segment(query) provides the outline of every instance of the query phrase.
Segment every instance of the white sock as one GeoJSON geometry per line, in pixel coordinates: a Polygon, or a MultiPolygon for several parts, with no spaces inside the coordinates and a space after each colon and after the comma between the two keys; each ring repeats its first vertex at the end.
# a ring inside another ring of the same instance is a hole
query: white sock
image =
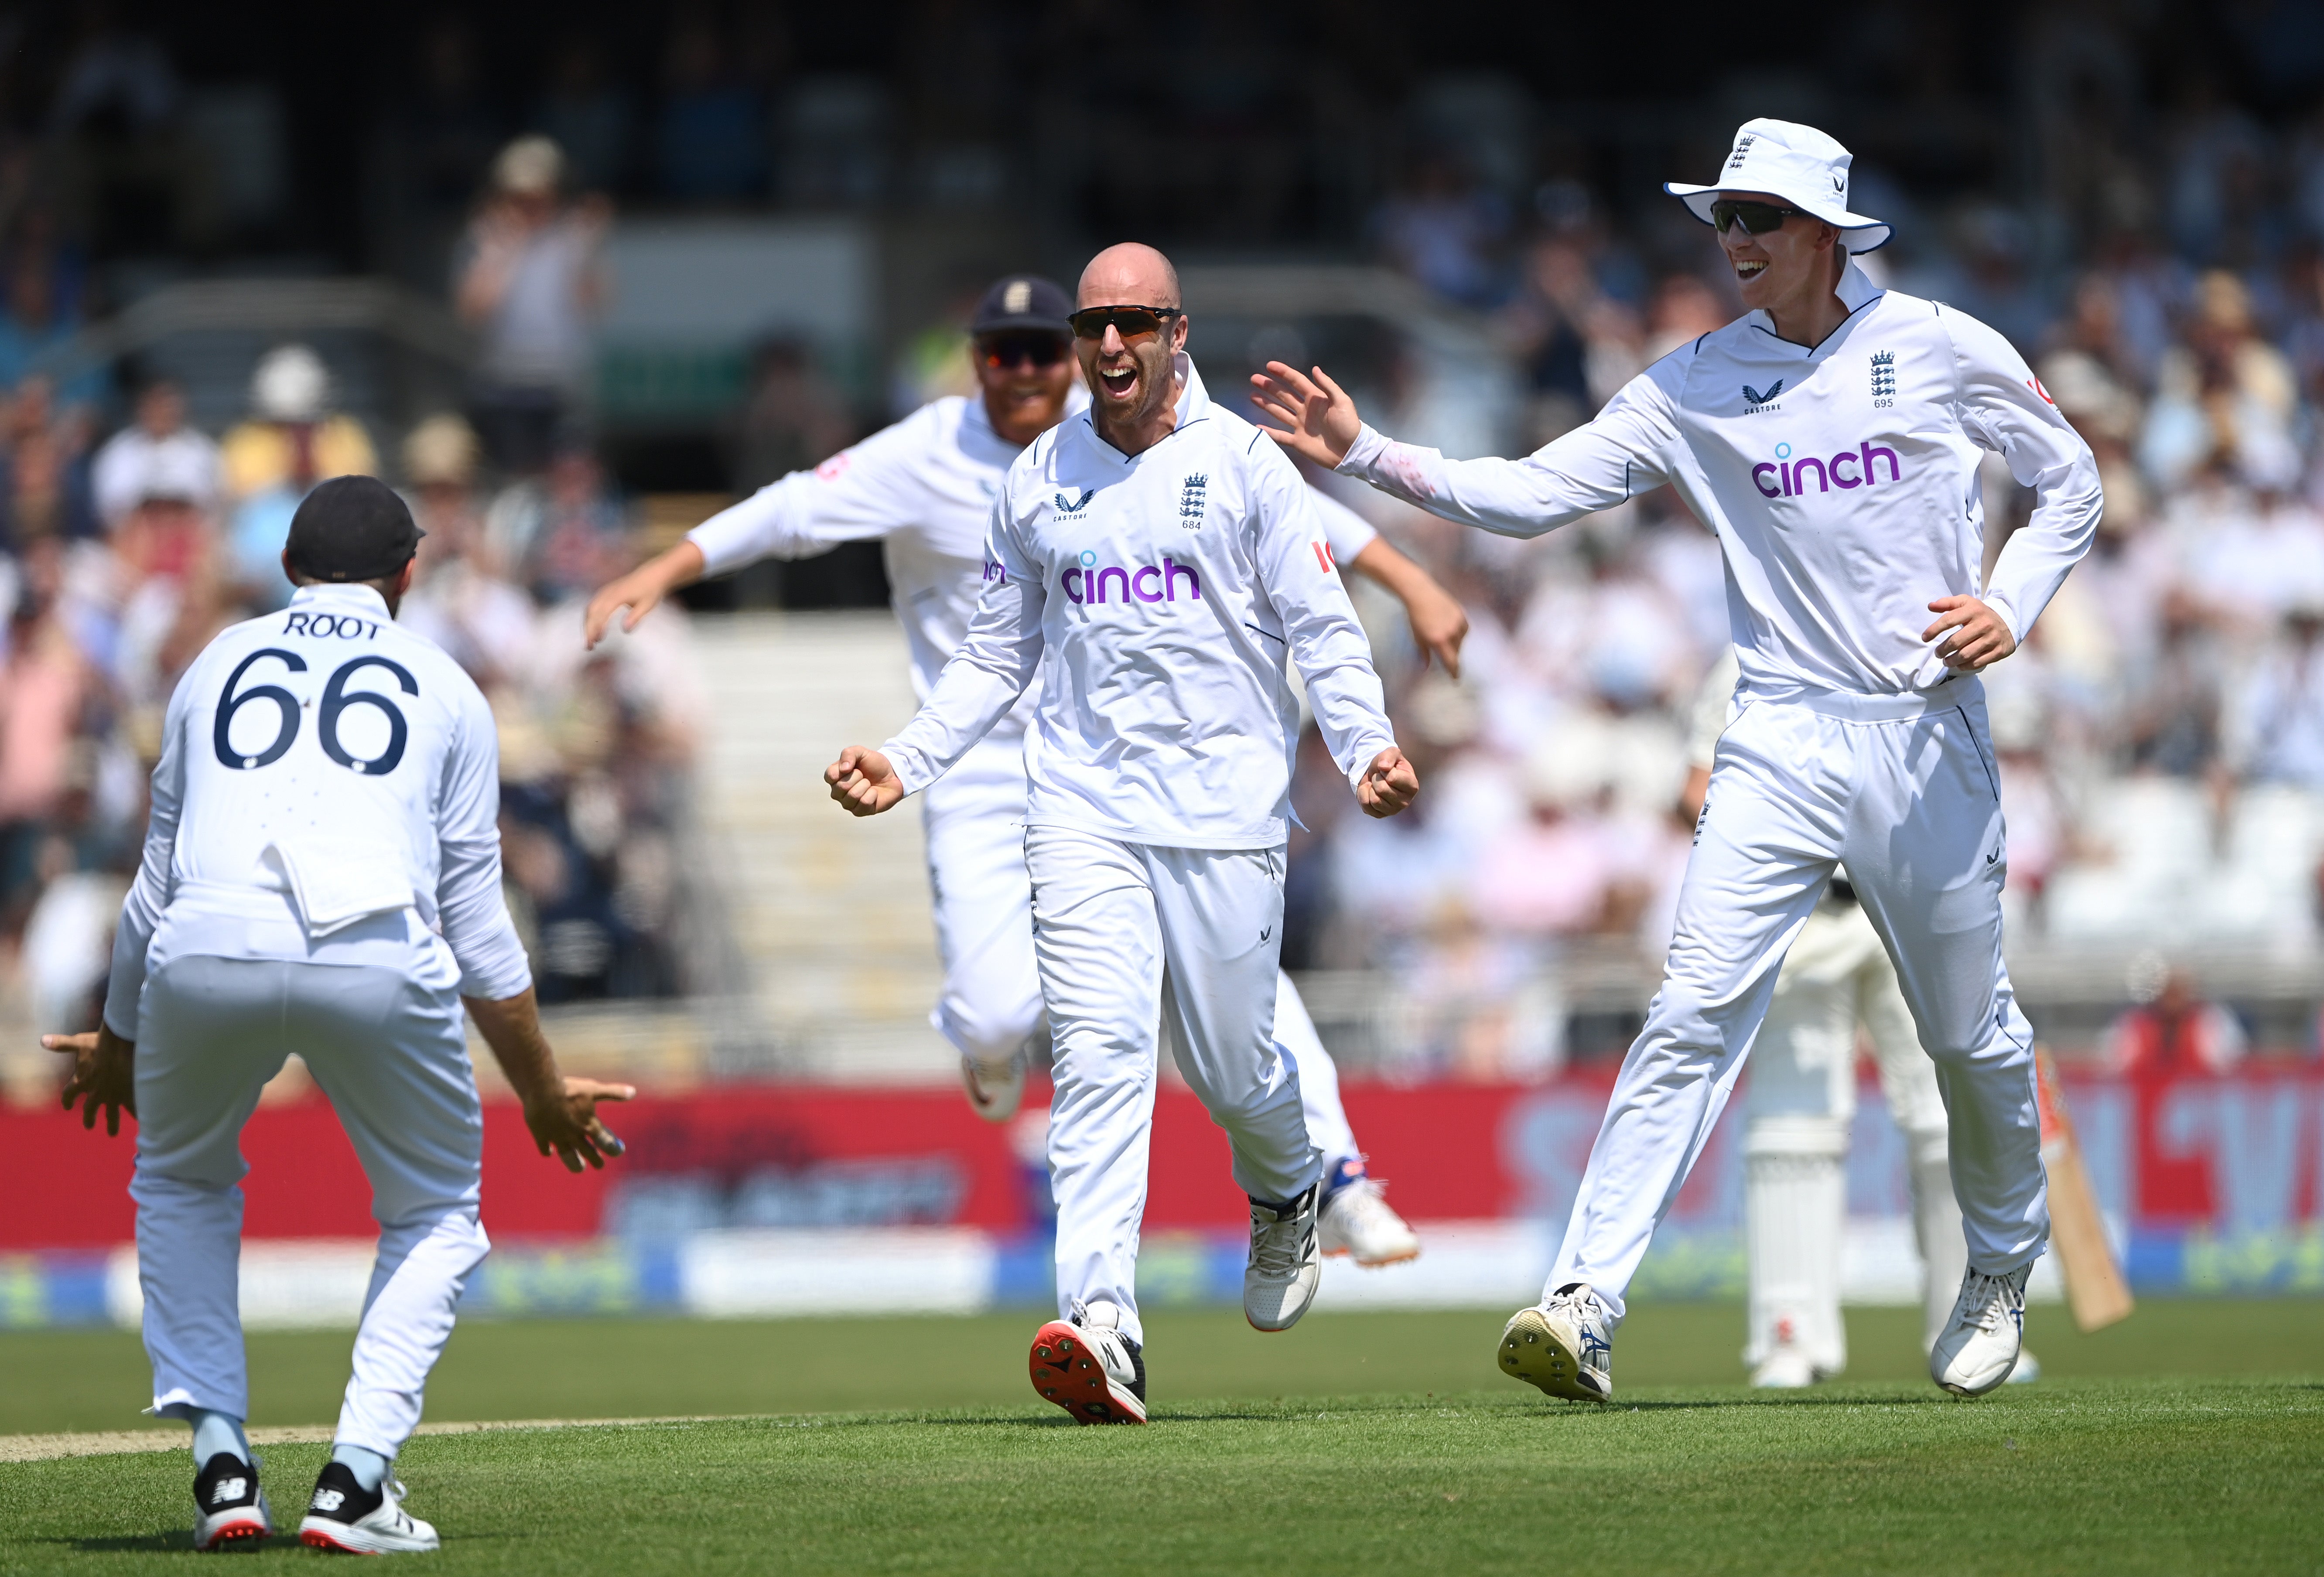
{"type": "Polygon", "coordinates": [[[1763,1153],[1747,1157],[1745,1204],[1748,1286],[1748,1362],[1757,1365],[1784,1345],[1797,1349],[1821,1374],[1838,1374],[1846,1362],[1845,1333],[1840,1308],[1841,1238],[1845,1204],[1845,1168],[1839,1156],[1763,1153]]]}
{"type": "Polygon", "coordinates": [[[385,1479],[392,1459],[366,1448],[346,1444],[335,1444],[330,1460],[346,1466],[361,1486],[367,1491],[376,1491],[385,1479]]]}
{"type": "Polygon", "coordinates": [[[198,1468],[206,1465],[212,1456],[226,1452],[247,1464],[253,1460],[242,1420],[229,1414],[215,1410],[194,1409],[188,1416],[193,1428],[192,1451],[198,1468]]]}

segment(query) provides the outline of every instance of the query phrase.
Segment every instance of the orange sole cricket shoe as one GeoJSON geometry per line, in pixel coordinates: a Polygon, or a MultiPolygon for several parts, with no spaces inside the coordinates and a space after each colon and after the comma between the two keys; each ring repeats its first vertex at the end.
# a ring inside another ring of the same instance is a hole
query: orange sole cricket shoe
{"type": "Polygon", "coordinates": [[[1035,1390],[1045,1399],[1063,1408],[1080,1424],[1145,1424],[1144,1374],[1138,1346],[1111,1328],[1087,1329],[1065,1320],[1054,1320],[1044,1324],[1036,1334],[1029,1355],[1029,1374],[1035,1390]]]}

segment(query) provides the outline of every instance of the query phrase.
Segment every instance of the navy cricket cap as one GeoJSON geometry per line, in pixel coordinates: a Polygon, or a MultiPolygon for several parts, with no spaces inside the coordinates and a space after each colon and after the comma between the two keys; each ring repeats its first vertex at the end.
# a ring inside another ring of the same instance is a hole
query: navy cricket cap
{"type": "Polygon", "coordinates": [[[309,493],[293,514],[285,546],[290,568],[318,581],[343,583],[381,579],[397,574],[412,557],[422,533],[400,494],[374,477],[348,475],[324,481],[309,493]]]}
{"type": "Polygon", "coordinates": [[[1065,338],[1072,335],[1067,319],[1074,308],[1065,291],[1056,282],[1042,276],[1019,274],[1003,277],[984,293],[971,325],[970,333],[977,337],[1010,331],[1049,332],[1065,338]]]}

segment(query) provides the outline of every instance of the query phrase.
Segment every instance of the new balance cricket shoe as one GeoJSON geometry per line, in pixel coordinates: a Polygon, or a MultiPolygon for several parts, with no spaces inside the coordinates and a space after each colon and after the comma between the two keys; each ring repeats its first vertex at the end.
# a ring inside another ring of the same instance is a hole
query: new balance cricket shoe
{"type": "Polygon", "coordinates": [[[1586,1286],[1574,1284],[1560,1289],[1538,1306],[1519,1311],[1506,1324],[1497,1357],[1502,1371],[1554,1397],[1601,1403],[1610,1400],[1610,1328],[1606,1311],[1586,1286]]]}
{"type": "Polygon", "coordinates": [[[423,1553],[437,1550],[440,1543],[433,1526],[402,1510],[403,1485],[390,1479],[375,1489],[364,1490],[346,1465],[332,1461],[323,1467],[300,1530],[300,1543],[313,1548],[347,1554],[423,1553]]]}
{"type": "Polygon", "coordinates": [[[1327,1256],[1347,1254],[1360,1266],[1373,1268],[1412,1259],[1420,1253],[1420,1240],[1411,1226],[1384,1200],[1384,1185],[1360,1172],[1326,1194],[1318,1212],[1317,1235],[1321,1252],[1327,1256]]]}
{"type": "Polygon", "coordinates": [[[1952,1314],[1933,1347],[1931,1358],[1931,1377],[1946,1390],[1963,1397],[1980,1397],[2007,1381],[2017,1365],[2022,1350],[2024,1292],[2033,1265],[2029,1263],[2001,1275],[1989,1275],[1970,1268],[1965,1274],[1952,1314]]]}
{"type": "Polygon", "coordinates": [[[1026,1082],[1026,1054],[1021,1049],[1002,1062],[991,1062],[963,1054],[960,1060],[964,1093],[976,1114],[987,1121],[998,1123],[1010,1120],[1020,1107],[1026,1082]]]}
{"type": "Polygon", "coordinates": [[[1296,1323],[1311,1305],[1320,1281],[1322,1258],[1316,1228],[1321,1185],[1319,1181],[1291,1200],[1279,1204],[1250,1200],[1250,1244],[1243,1292],[1243,1305],[1249,1323],[1261,1332],[1279,1332],[1296,1323]]]}
{"type": "Polygon", "coordinates": [[[226,1451],[215,1453],[198,1471],[193,1487],[198,1514],[193,1535],[196,1550],[215,1550],[240,1541],[264,1538],[273,1532],[270,1508],[261,1488],[256,1466],[226,1451]]]}
{"type": "Polygon", "coordinates": [[[1102,1301],[1084,1306],[1076,1305],[1073,1319],[1050,1321],[1038,1329],[1032,1346],[1028,1369],[1034,1388],[1044,1398],[1064,1408],[1080,1424],[1144,1424],[1146,1379],[1141,1345],[1119,1331],[1120,1312],[1114,1305],[1102,1301]]]}

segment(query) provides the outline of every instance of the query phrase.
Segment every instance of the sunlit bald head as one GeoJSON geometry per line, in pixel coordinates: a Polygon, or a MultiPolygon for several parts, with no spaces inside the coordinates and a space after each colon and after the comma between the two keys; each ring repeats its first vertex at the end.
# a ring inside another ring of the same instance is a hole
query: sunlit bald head
{"type": "Polygon", "coordinates": [[[1125,304],[1173,308],[1183,306],[1176,270],[1165,254],[1151,246],[1137,243],[1121,243],[1102,250],[1087,263],[1079,281],[1077,307],[1125,304]]]}

